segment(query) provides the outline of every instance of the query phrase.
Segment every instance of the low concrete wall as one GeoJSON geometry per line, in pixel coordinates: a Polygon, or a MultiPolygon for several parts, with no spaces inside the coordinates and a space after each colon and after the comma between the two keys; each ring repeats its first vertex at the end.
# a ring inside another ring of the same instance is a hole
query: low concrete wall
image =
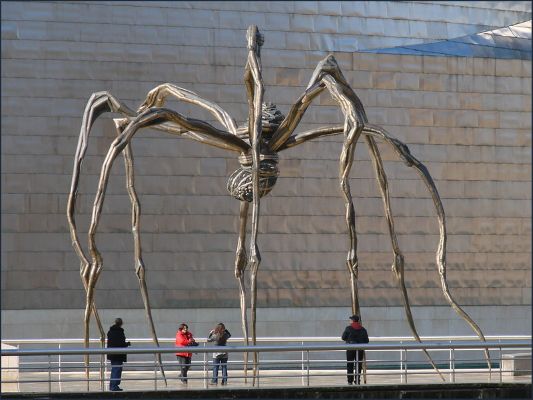
{"type": "Polygon", "coordinates": [[[531,351],[530,353],[508,354],[502,355],[502,366],[503,374],[509,376],[517,376],[532,375],[532,356],[531,351]]]}
{"type": "MultiPolygon", "coordinates": [[[[18,383],[3,383],[6,381],[18,381],[19,377],[19,356],[1,356],[1,370],[2,392],[11,392],[18,391],[19,389],[18,383]]],[[[1,349],[18,349],[18,346],[13,346],[2,343],[1,345],[1,349]]]]}
{"type": "MultiPolygon", "coordinates": [[[[351,313],[349,307],[287,307],[283,308],[258,308],[257,327],[258,336],[340,336],[348,321],[348,317],[351,313]]],[[[81,338],[83,334],[83,310],[79,309],[69,310],[2,310],[2,339],[29,338],[81,338]]],[[[224,322],[235,338],[241,336],[240,312],[238,308],[189,308],[185,309],[155,309],[153,315],[159,337],[174,337],[178,324],[186,321],[195,336],[199,338],[205,337],[217,322],[224,322]]],[[[531,335],[531,306],[465,306],[466,310],[486,335],[531,335]]],[[[473,335],[472,329],[448,306],[417,306],[412,308],[414,320],[420,335],[424,336],[473,335]]],[[[371,336],[412,336],[402,307],[362,307],[363,322],[371,336]]],[[[106,331],[117,316],[123,318],[126,335],[131,338],[151,337],[143,309],[100,309],[100,315],[106,331]]],[[[99,337],[94,321],[91,326],[91,337],[99,337]]]]}

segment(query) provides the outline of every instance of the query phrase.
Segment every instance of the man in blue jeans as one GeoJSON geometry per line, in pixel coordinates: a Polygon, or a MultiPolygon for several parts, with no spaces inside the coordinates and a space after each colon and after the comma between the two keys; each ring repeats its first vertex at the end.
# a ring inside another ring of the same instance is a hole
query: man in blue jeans
{"type": "MultiPolygon", "coordinates": [[[[110,382],[109,391],[123,391],[119,386],[121,381],[122,369],[123,363],[127,361],[127,354],[107,354],[107,358],[112,364],[110,382]]],[[[107,334],[107,348],[127,347],[131,345],[131,343],[126,341],[124,330],[122,327],[123,322],[121,318],[116,318],[114,326],[111,326],[107,334]]]]}
{"type": "MultiPolygon", "coordinates": [[[[213,375],[211,383],[215,385],[218,383],[218,375],[219,369],[221,369],[222,375],[222,385],[226,385],[228,377],[227,372],[228,353],[221,350],[221,351],[213,354],[213,375]]],[[[231,333],[226,329],[224,323],[219,323],[209,334],[207,342],[212,342],[216,346],[226,346],[227,340],[231,337],[231,333]]]]}

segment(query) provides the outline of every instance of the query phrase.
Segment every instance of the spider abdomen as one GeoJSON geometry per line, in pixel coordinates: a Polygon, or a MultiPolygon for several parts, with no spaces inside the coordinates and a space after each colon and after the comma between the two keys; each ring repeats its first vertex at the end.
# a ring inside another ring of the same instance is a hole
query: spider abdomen
{"type": "MultiPolygon", "coordinates": [[[[252,177],[252,171],[251,164],[247,164],[241,163],[241,167],[233,172],[228,179],[227,184],[227,191],[235,198],[242,201],[252,202],[253,198],[252,177]]],[[[272,189],[276,182],[279,174],[277,155],[268,157],[262,154],[259,166],[259,196],[262,197],[269,193],[272,189]]]]}

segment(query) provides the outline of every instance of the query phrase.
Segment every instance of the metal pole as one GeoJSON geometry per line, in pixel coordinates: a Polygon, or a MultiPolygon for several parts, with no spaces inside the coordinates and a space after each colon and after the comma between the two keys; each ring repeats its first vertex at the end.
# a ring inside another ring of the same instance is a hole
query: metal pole
{"type": "Polygon", "coordinates": [[[51,383],[52,383],[51,380],[51,355],[48,355],[48,392],[50,393],[52,392],[51,383]]]}
{"type": "MultiPolygon", "coordinates": [[[[204,386],[205,390],[208,386],[208,382],[207,363],[207,354],[205,351],[203,355],[204,356],[203,365],[204,384],[204,386]]],[[[203,346],[206,347],[206,343],[204,343],[203,346]]]]}
{"type": "Polygon", "coordinates": [[[453,375],[452,368],[453,370],[452,361],[453,354],[452,356],[451,340],[448,342],[450,343],[449,360],[450,379],[450,381],[453,381],[453,375]]]}
{"type": "MultiPolygon", "coordinates": [[[[59,388],[59,392],[62,392],[62,387],[61,370],[61,354],[58,354],[58,374],[59,388]]],[[[61,345],[59,342],[58,347],[59,352],[61,349],[61,345]]]]}
{"type": "Polygon", "coordinates": [[[404,383],[404,376],[403,372],[404,368],[404,354],[402,350],[400,350],[400,379],[401,383],[404,383]]]}
{"type": "Polygon", "coordinates": [[[355,356],[355,360],[353,372],[353,383],[359,385],[360,383],[359,364],[359,350],[356,350],[355,356]]]}
{"type": "Polygon", "coordinates": [[[502,347],[499,347],[499,359],[500,369],[499,378],[499,382],[502,383],[502,371],[503,367],[502,358],[502,347]]]}
{"type": "MultiPolygon", "coordinates": [[[[305,384],[304,372],[305,370],[304,350],[302,350],[301,355],[301,376],[302,386],[306,385],[305,384]]],[[[301,344],[303,348],[304,343],[303,340],[301,343],[301,344]]]]}
{"type": "MultiPolygon", "coordinates": [[[[492,366],[491,368],[492,361],[489,361],[489,364],[488,379],[489,384],[492,380],[492,366]]],[[[488,351],[490,356],[490,349],[488,351]]]]}
{"type": "Polygon", "coordinates": [[[451,349],[452,363],[452,382],[455,383],[456,381],[455,361],[455,349],[451,349]]]}
{"type": "Polygon", "coordinates": [[[104,360],[104,392],[105,390],[105,379],[107,375],[107,361],[104,360]]]}
{"type": "Polygon", "coordinates": [[[404,383],[407,383],[408,379],[408,372],[407,353],[407,349],[404,349],[404,361],[405,359],[404,366],[404,383]]]}
{"type": "Polygon", "coordinates": [[[104,381],[105,377],[104,370],[104,363],[105,363],[104,359],[104,355],[102,354],[100,357],[100,365],[99,369],[100,381],[100,388],[101,392],[104,392],[105,390],[104,381]]]}
{"type": "Polygon", "coordinates": [[[158,356],[154,355],[154,390],[157,391],[157,372],[158,366],[157,361],[157,357],[158,356]]]}
{"type": "Polygon", "coordinates": [[[306,355],[307,373],[307,386],[311,385],[310,384],[310,365],[309,354],[309,350],[306,351],[306,355]]]}
{"type": "Polygon", "coordinates": [[[259,352],[257,352],[257,369],[256,367],[257,375],[257,386],[259,389],[260,383],[260,365],[259,352]]]}

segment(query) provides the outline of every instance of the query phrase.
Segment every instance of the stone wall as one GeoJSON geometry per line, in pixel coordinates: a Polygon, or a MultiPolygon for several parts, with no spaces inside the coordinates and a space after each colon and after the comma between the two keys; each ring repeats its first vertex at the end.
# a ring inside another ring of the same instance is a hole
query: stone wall
{"type": "MultiPolygon", "coordinates": [[[[284,113],[303,91],[318,61],[332,50],[349,82],[363,101],[370,121],[386,128],[429,168],[442,197],[448,221],[448,279],[455,298],[464,306],[531,306],[531,61],[368,54],[355,51],[452,38],[532,18],[529,2],[406,2],[327,2],[151,2],[2,3],[2,310],[82,309],[85,297],[79,274],[79,263],[70,244],[65,211],[80,123],[86,102],[92,92],[108,90],[134,109],[158,83],[173,82],[221,105],[241,123],[246,117],[246,97],[242,79],[246,55],[245,28],[256,23],[266,35],[262,59],[267,101],[274,101],[284,113]]],[[[142,200],[142,239],[152,306],[157,309],[200,309],[206,307],[238,307],[237,285],[232,268],[237,235],[238,202],[225,193],[226,177],[238,166],[234,154],[146,129],[134,139],[137,188],[142,200]]],[[[337,175],[342,136],[320,139],[280,153],[280,178],[272,193],[261,202],[260,243],[262,261],[259,277],[258,306],[271,309],[290,307],[348,307],[350,300],[345,262],[347,237],[337,175]]],[[[412,304],[423,306],[445,306],[434,261],[439,229],[430,196],[416,173],[403,165],[385,145],[381,144],[390,186],[399,242],[406,258],[406,279],[412,304]]],[[[364,307],[401,306],[401,300],[390,270],[392,253],[380,198],[365,143],[359,143],[350,180],[356,208],[360,266],[360,297],[364,307]]],[[[130,209],[121,159],[113,169],[97,241],[105,262],[96,294],[101,309],[140,309],[142,304],[133,266],[130,209]]],[[[115,134],[108,114],[93,128],[81,180],[78,219],[83,245],[103,157],[115,134]]],[[[302,129],[343,122],[338,107],[324,93],[304,117],[302,129]]],[[[168,107],[212,122],[210,115],[172,101],[168,107]]]]}

